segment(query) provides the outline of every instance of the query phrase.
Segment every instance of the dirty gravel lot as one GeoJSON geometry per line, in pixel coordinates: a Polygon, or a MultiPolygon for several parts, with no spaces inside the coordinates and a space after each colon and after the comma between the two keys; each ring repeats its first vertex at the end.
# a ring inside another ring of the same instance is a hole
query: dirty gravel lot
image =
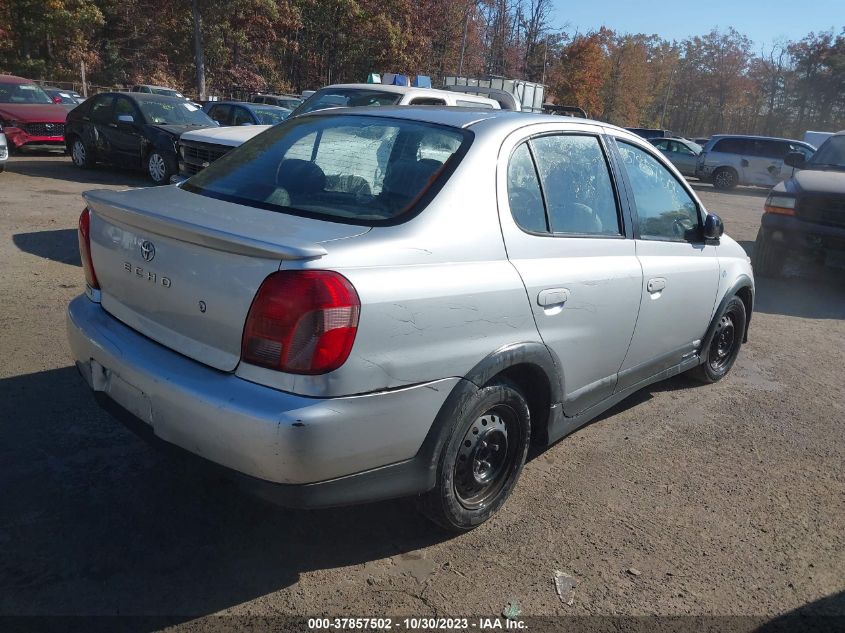
{"type": "MultiPolygon", "coordinates": [[[[759,280],[751,337],[729,379],[705,388],[680,377],[638,393],[598,420],[529,461],[514,495],[496,518],[471,533],[451,538],[420,519],[408,501],[312,512],[280,509],[244,495],[215,478],[185,470],[147,445],[99,410],[70,362],[64,329],[64,306],[84,288],[74,231],[84,189],[146,185],[139,173],[101,169],[82,173],[60,154],[13,156],[0,183],[0,615],[163,615],[194,629],[210,625],[209,615],[497,615],[513,600],[524,615],[750,615],[765,620],[808,605],[845,614],[845,285],[841,271],[807,270],[778,281],[759,280]],[[557,598],[552,579],[557,569],[577,579],[571,607],[557,598]]],[[[724,195],[696,183],[706,207],[722,215],[729,233],[751,250],[765,193],[749,188],[724,195]]]]}

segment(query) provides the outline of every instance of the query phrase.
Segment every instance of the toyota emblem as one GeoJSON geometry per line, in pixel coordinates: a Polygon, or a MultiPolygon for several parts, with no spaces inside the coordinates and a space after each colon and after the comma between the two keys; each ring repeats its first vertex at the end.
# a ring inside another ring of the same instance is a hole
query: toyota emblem
{"type": "Polygon", "coordinates": [[[147,240],[143,240],[140,245],[141,254],[144,261],[149,262],[153,260],[155,256],[155,247],[153,243],[147,240]]]}

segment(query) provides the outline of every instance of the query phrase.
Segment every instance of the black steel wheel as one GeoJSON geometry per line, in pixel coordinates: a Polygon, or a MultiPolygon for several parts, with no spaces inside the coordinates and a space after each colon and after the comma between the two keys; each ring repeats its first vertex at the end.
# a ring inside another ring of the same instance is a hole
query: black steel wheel
{"type": "Polygon", "coordinates": [[[442,450],[438,465],[437,483],[434,489],[421,498],[421,508],[426,516],[447,530],[460,532],[472,529],[488,519],[502,506],[514,487],[524,464],[530,440],[530,415],[527,403],[519,390],[510,384],[502,382],[490,384],[478,390],[464,402],[455,417],[455,423],[450,438],[442,450]]]}
{"type": "Polygon", "coordinates": [[[745,305],[739,297],[733,296],[726,303],[716,318],[711,337],[705,342],[706,348],[703,352],[704,356],[703,363],[691,370],[690,375],[702,382],[713,383],[723,378],[730,371],[738,356],[743,341],[747,319],[745,305]]]}

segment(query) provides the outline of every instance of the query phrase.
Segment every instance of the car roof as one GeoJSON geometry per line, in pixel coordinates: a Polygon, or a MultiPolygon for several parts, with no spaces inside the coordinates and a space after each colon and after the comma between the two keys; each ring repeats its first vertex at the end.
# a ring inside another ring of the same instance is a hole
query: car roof
{"type": "Polygon", "coordinates": [[[209,107],[212,107],[216,105],[235,105],[245,107],[248,109],[266,109],[268,108],[290,112],[290,109],[270,104],[248,102],[233,100],[220,100],[216,101],[211,101],[204,104],[209,107]]]}
{"type": "Polygon", "coordinates": [[[162,89],[170,90],[178,92],[180,91],[178,89],[167,86],[154,85],[150,84],[135,84],[136,87],[144,87],[162,89]]]}
{"type": "Polygon", "coordinates": [[[136,100],[137,101],[144,101],[170,103],[187,103],[184,99],[178,97],[148,93],[118,91],[116,92],[108,92],[100,93],[94,96],[99,96],[103,94],[108,95],[115,96],[119,95],[128,97],[136,100]]]}
{"type": "MultiPolygon", "coordinates": [[[[432,96],[441,96],[448,93],[452,98],[456,96],[456,91],[449,91],[432,88],[426,88],[410,86],[402,86],[383,84],[351,83],[353,84],[335,84],[323,87],[316,92],[337,89],[361,89],[376,90],[399,94],[407,94],[411,93],[432,96]]],[[[458,94],[465,95],[471,99],[482,99],[485,101],[496,101],[489,97],[485,97],[481,95],[466,93],[457,93],[458,94]]]]}
{"type": "Polygon", "coordinates": [[[506,128],[517,129],[529,124],[550,123],[584,126],[600,126],[618,131],[627,138],[632,137],[631,133],[619,127],[595,120],[517,111],[484,108],[447,106],[375,106],[371,107],[329,108],[306,113],[298,116],[322,116],[341,115],[383,117],[417,121],[464,129],[482,123],[491,122],[506,128]]]}
{"type": "Polygon", "coordinates": [[[805,145],[809,145],[809,143],[795,139],[779,137],[774,137],[757,135],[735,134],[716,134],[710,137],[710,140],[716,140],[726,138],[753,139],[751,140],[765,140],[782,141],[798,143],[805,145]]]}
{"type": "Polygon", "coordinates": [[[19,84],[31,84],[36,83],[32,80],[21,77],[13,75],[5,74],[0,74],[0,82],[6,83],[19,84]]]}

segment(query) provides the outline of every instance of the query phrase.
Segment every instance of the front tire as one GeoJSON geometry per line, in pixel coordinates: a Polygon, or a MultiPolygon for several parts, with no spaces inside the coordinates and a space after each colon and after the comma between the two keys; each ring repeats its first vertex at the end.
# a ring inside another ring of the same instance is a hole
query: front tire
{"type": "Polygon", "coordinates": [[[176,168],[175,161],[157,150],[153,150],[148,154],[146,162],[147,175],[155,184],[160,185],[169,184],[171,176],[176,173],[176,168]]]}
{"type": "Polygon", "coordinates": [[[712,179],[714,187],[719,190],[729,190],[735,188],[738,183],[738,175],[736,171],[731,168],[719,168],[713,175],[712,179]]]}
{"type": "Polygon", "coordinates": [[[783,253],[781,248],[772,244],[765,237],[763,230],[759,229],[755,242],[752,265],[755,274],[761,277],[775,277],[779,276],[782,266],[783,260],[783,253]]]}
{"type": "Polygon", "coordinates": [[[528,406],[522,394],[510,384],[502,382],[491,384],[478,390],[467,400],[456,414],[453,430],[441,453],[438,463],[436,487],[420,499],[421,510],[431,521],[452,532],[461,532],[473,529],[491,517],[503,505],[515,486],[525,462],[530,441],[530,415],[528,406]]]}
{"type": "Polygon", "coordinates": [[[726,303],[716,318],[716,327],[708,345],[704,362],[689,372],[690,377],[707,384],[715,383],[726,376],[735,362],[741,348],[747,321],[747,316],[744,302],[737,296],[733,296],[726,303]]]}

